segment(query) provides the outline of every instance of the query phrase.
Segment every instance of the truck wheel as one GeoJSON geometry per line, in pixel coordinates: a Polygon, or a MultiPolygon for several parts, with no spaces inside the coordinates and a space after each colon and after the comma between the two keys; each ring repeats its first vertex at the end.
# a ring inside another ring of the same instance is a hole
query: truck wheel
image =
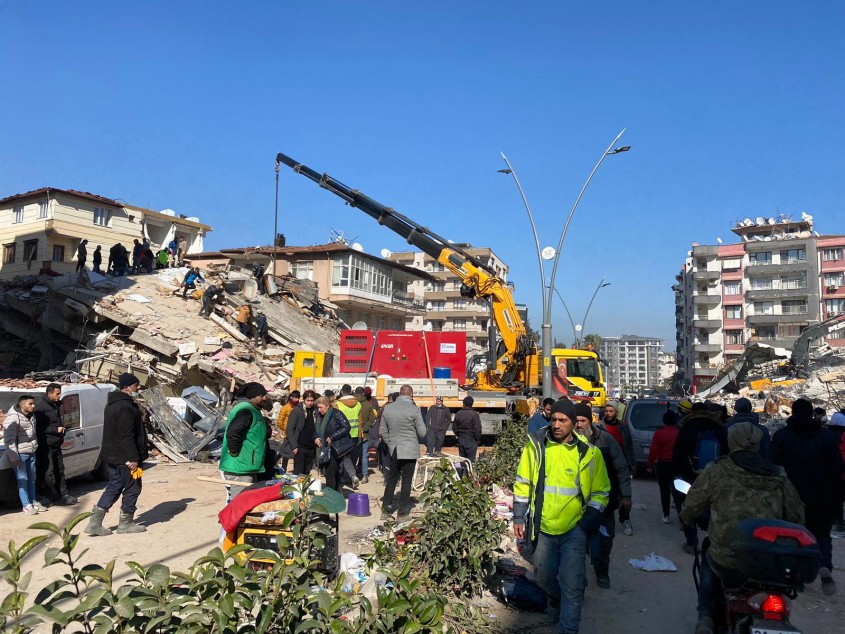
{"type": "Polygon", "coordinates": [[[107,481],[109,478],[109,472],[107,464],[98,459],[98,461],[94,469],[91,474],[95,481],[107,481]]]}

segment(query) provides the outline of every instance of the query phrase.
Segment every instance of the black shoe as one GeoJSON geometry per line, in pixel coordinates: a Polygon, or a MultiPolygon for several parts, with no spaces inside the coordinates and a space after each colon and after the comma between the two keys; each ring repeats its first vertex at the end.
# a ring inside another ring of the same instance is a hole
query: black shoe
{"type": "Polygon", "coordinates": [[[407,508],[405,509],[399,509],[397,516],[397,521],[406,521],[410,519],[411,509],[407,508]]]}
{"type": "Polygon", "coordinates": [[[713,618],[708,614],[700,614],[695,631],[695,634],[714,634],[715,630],[715,626],[713,618]]]}
{"type": "Polygon", "coordinates": [[[686,553],[692,555],[694,555],[697,548],[697,546],[686,543],[685,542],[682,546],[682,550],[686,553]]]}
{"type": "Polygon", "coordinates": [[[605,589],[610,589],[610,580],[608,574],[597,574],[597,579],[596,581],[598,588],[605,589]]]}
{"type": "Polygon", "coordinates": [[[68,506],[77,504],[80,501],[75,497],[67,494],[55,501],[55,505],[64,506],[68,506]]]}

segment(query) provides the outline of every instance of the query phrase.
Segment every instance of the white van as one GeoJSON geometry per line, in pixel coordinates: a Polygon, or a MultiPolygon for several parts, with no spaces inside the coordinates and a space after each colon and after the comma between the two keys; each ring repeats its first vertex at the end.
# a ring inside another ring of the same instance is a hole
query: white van
{"type": "MultiPolygon", "coordinates": [[[[63,423],[66,429],[64,442],[62,446],[66,479],[89,473],[100,479],[107,479],[107,468],[100,460],[103,430],[103,415],[109,393],[118,389],[112,384],[63,384],[61,392],[61,411],[63,423]]],[[[0,417],[4,417],[6,412],[17,403],[21,395],[28,394],[35,396],[37,402],[44,395],[46,386],[32,389],[12,388],[0,387],[0,417]]],[[[17,488],[13,470],[7,466],[0,473],[0,500],[17,499],[17,488]]],[[[2,459],[5,449],[0,431],[0,464],[7,464],[2,459]]]]}

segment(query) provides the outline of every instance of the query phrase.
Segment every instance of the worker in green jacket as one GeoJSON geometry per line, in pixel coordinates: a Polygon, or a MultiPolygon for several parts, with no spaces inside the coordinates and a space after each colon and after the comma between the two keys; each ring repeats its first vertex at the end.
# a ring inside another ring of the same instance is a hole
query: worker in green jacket
{"type": "Polygon", "coordinates": [[[602,514],[608,503],[611,483],[600,450],[579,438],[574,432],[577,415],[575,404],[564,398],[553,404],[550,425],[531,434],[523,450],[514,485],[514,533],[517,539],[526,539],[535,547],[533,558],[537,583],[545,590],[553,606],[560,602],[558,634],[578,633],[586,576],[585,561],[589,534],[599,530],[602,514]]]}
{"type": "MultiPolygon", "coordinates": [[[[243,483],[242,487],[237,487],[235,493],[257,481],[258,477],[266,471],[265,460],[270,450],[268,445],[271,429],[261,412],[261,408],[267,402],[267,391],[260,383],[252,382],[244,385],[238,394],[239,400],[230,410],[224,435],[219,468],[223,479],[243,483]]],[[[227,486],[227,504],[231,499],[231,487],[227,486]]]]}

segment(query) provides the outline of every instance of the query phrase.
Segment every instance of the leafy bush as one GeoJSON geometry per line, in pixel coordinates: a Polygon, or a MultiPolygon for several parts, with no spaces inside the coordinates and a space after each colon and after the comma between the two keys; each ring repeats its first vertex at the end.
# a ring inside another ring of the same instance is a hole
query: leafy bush
{"type": "Polygon", "coordinates": [[[474,468],[476,477],[485,487],[489,487],[494,483],[512,489],[513,484],[522,450],[527,442],[527,433],[528,417],[522,417],[508,423],[504,426],[491,451],[483,453],[475,463],[474,468]]]}

